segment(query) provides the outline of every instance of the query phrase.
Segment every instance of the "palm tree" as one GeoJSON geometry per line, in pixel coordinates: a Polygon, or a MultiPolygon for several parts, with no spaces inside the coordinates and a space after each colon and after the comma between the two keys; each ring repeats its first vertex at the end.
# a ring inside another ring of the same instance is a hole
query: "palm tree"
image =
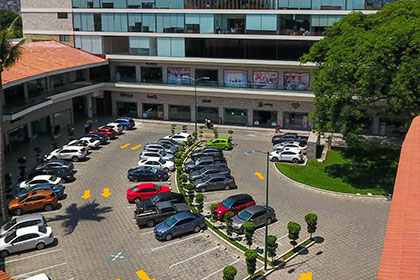
{"type": "Polygon", "coordinates": [[[8,206],[6,202],[6,187],[4,179],[4,150],[2,121],[3,111],[2,96],[3,98],[3,91],[1,75],[4,69],[10,67],[16,63],[20,57],[22,49],[22,44],[24,43],[24,39],[22,39],[16,44],[12,44],[10,40],[13,36],[16,22],[19,17],[17,17],[11,24],[8,28],[0,31],[0,198],[2,221],[3,223],[7,221],[9,215],[8,210],[8,206]]]}

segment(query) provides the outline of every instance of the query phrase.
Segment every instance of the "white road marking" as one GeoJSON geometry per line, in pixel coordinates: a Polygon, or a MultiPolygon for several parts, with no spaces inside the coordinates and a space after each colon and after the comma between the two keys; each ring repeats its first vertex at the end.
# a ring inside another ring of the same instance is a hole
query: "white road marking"
{"type": "Polygon", "coordinates": [[[14,276],[11,277],[13,278],[18,278],[26,276],[34,273],[41,272],[45,270],[51,269],[59,266],[65,265],[68,263],[64,262],[66,263],[61,263],[56,265],[47,267],[42,269],[40,269],[33,271],[18,275],[14,276]]]}
{"type": "Polygon", "coordinates": [[[200,253],[196,255],[179,262],[176,263],[169,266],[169,268],[171,268],[178,265],[186,262],[193,259],[198,257],[209,252],[216,250],[216,249],[220,247],[218,246],[217,246],[213,248],[200,253]]]}
{"type": "MultiPolygon", "coordinates": [[[[58,209],[58,210],[46,212],[44,212],[41,214],[45,215],[57,213],[62,211],[62,209],[58,209]]],[[[48,223],[48,220],[47,221],[48,223]]]]}
{"type": "MultiPolygon", "coordinates": [[[[216,274],[224,270],[224,268],[222,268],[205,277],[200,280],[204,280],[207,279],[216,274]]],[[[240,259],[238,259],[233,262],[227,265],[232,265],[240,261],[240,259]]]]}
{"type": "Polygon", "coordinates": [[[148,231],[150,232],[145,232],[137,235],[137,236],[141,236],[149,234],[154,233],[154,231],[148,231]]]}
{"type": "Polygon", "coordinates": [[[63,250],[61,249],[55,249],[57,250],[52,250],[50,251],[37,254],[21,258],[17,259],[9,260],[2,262],[0,262],[0,264],[5,264],[6,262],[6,264],[19,261],[43,255],[56,252],[63,250]]]}
{"type": "Polygon", "coordinates": [[[211,204],[221,202],[221,200],[216,200],[218,201],[214,201],[204,202],[204,204],[211,204]]]}
{"type": "Polygon", "coordinates": [[[175,244],[183,242],[190,239],[202,236],[202,234],[198,234],[198,235],[191,236],[191,237],[179,240],[165,245],[153,248],[152,251],[158,250],[175,244]]]}

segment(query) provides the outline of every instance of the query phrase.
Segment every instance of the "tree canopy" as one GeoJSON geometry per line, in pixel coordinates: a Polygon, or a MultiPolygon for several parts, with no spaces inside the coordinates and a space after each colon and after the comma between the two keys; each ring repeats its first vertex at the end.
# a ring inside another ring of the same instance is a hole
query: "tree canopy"
{"type": "Polygon", "coordinates": [[[375,14],[364,14],[360,12],[354,12],[346,16],[326,30],[326,36],[321,40],[313,45],[309,53],[301,57],[301,63],[314,62],[320,67],[313,72],[312,86],[315,96],[315,106],[311,116],[315,128],[322,132],[327,131],[342,132],[348,139],[357,136],[366,128],[365,118],[369,115],[377,114],[381,118],[397,119],[407,126],[420,111],[420,0],[401,0],[394,3],[387,5],[375,14]]]}
{"type": "Polygon", "coordinates": [[[23,37],[22,28],[22,21],[20,16],[16,13],[12,11],[3,9],[1,10],[0,11],[0,30],[3,30],[9,27],[15,19],[16,17],[20,18],[16,21],[14,29],[10,35],[11,38],[21,38],[23,37]]]}

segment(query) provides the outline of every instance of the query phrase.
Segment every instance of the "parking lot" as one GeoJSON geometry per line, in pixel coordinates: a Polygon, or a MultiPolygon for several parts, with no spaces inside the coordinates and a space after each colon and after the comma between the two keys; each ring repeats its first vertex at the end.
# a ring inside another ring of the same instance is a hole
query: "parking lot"
{"type": "MultiPolygon", "coordinates": [[[[66,185],[67,198],[61,202],[61,208],[52,212],[44,213],[58,240],[57,244],[41,251],[33,251],[13,255],[7,258],[5,265],[7,273],[17,279],[23,279],[43,271],[54,279],[138,279],[135,272],[142,269],[153,279],[222,279],[222,268],[232,263],[238,270],[237,280],[246,277],[246,268],[243,254],[230,246],[209,231],[184,236],[168,242],[160,242],[155,239],[151,228],[139,229],[133,219],[134,204],[128,204],[125,195],[127,188],[137,184],[127,181],[127,170],[136,166],[141,148],[133,149],[170,133],[170,124],[137,123],[137,129],[124,134],[98,150],[93,150],[88,161],[75,163],[76,181],[66,185]],[[108,197],[101,196],[106,187],[113,193],[108,197]],[[92,196],[86,200],[81,197],[87,189],[92,196]]],[[[286,226],[289,221],[296,221],[302,225],[301,238],[307,237],[304,215],[313,211],[318,215],[319,221],[316,236],[320,236],[324,241],[313,246],[306,255],[300,256],[289,263],[286,269],[275,272],[269,279],[299,279],[299,273],[313,272],[315,279],[373,279],[378,269],[389,206],[388,202],[328,195],[299,187],[285,179],[270,165],[270,180],[269,203],[276,211],[277,221],[269,226],[269,234],[277,235],[279,245],[278,254],[290,248],[286,226]],[[358,253],[358,259],[353,258],[358,253]]],[[[265,203],[265,181],[255,176],[255,172],[260,172],[265,176],[265,156],[261,154],[245,155],[246,151],[256,149],[264,151],[270,149],[272,132],[234,129],[233,142],[237,144],[233,150],[224,153],[239,189],[205,193],[205,213],[211,203],[219,202],[231,194],[250,193],[259,205],[265,203]]],[[[264,229],[257,229],[254,243],[261,248],[264,243],[264,229]]],[[[174,180],[171,175],[171,182],[162,183],[175,189],[174,180]]],[[[227,136],[226,131],[220,130],[220,136],[227,136]]],[[[193,126],[189,126],[190,133],[193,126]]]]}

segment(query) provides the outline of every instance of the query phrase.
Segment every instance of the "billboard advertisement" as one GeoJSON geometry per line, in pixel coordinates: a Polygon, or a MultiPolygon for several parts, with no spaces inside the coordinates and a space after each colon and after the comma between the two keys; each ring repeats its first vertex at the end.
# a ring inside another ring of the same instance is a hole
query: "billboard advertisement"
{"type": "Polygon", "coordinates": [[[190,84],[190,79],[188,78],[190,75],[190,69],[188,68],[167,68],[167,76],[168,84],[190,84]]]}
{"type": "Polygon", "coordinates": [[[284,89],[287,90],[308,90],[310,82],[309,83],[310,78],[310,74],[308,73],[284,73],[284,89]]]}
{"type": "Polygon", "coordinates": [[[224,83],[226,87],[237,87],[246,88],[248,82],[247,78],[248,74],[247,71],[226,70],[225,70],[224,73],[224,83]]]}
{"type": "Polygon", "coordinates": [[[253,83],[254,81],[254,88],[259,88],[274,89],[278,87],[278,73],[276,72],[254,72],[253,76],[254,78],[253,83]]]}

